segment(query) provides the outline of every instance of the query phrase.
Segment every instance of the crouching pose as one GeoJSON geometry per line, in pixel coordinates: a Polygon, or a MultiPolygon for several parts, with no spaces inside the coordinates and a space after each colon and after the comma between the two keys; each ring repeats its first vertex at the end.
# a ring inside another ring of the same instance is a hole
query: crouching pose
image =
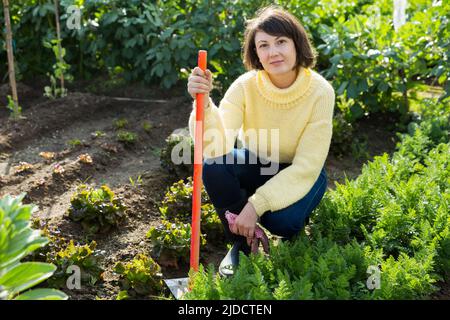
{"type": "MultiPolygon", "coordinates": [[[[238,263],[239,251],[249,254],[250,250],[249,244],[254,235],[256,224],[260,224],[272,233],[288,240],[298,234],[309,220],[309,216],[322,199],[327,187],[327,178],[324,166],[329,149],[332,135],[332,122],[335,96],[333,88],[320,74],[313,70],[316,57],[304,28],[294,16],[280,8],[268,7],[259,11],[254,19],[250,20],[245,31],[243,50],[243,61],[248,71],[234,81],[217,107],[209,97],[212,86],[212,73],[208,69],[204,72],[198,67],[193,69],[188,80],[188,92],[195,99],[197,93],[205,93],[204,147],[203,184],[224,226],[226,237],[233,245],[218,269],[222,275],[230,275],[238,263]],[[226,210],[239,215],[230,229],[225,216],[226,210]],[[243,147],[237,148],[236,140],[238,136],[243,147]]],[[[191,136],[196,125],[194,108],[189,121],[191,136]]]]}

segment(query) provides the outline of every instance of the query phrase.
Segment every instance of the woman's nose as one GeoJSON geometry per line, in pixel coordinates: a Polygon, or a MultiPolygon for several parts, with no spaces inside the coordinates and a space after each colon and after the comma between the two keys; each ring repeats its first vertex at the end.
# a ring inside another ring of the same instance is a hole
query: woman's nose
{"type": "Polygon", "coordinates": [[[278,50],[274,47],[270,47],[272,48],[269,48],[269,57],[274,57],[278,55],[279,54],[278,50]]]}

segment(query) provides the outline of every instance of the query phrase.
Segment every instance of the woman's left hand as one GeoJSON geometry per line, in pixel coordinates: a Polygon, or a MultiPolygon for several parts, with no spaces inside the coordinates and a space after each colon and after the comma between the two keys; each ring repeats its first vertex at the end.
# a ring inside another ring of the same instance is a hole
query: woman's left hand
{"type": "Polygon", "coordinates": [[[253,240],[256,224],[258,217],[256,211],[252,204],[248,202],[237,217],[234,224],[231,229],[232,233],[238,234],[247,238],[247,242],[250,246],[252,238],[253,240]]]}

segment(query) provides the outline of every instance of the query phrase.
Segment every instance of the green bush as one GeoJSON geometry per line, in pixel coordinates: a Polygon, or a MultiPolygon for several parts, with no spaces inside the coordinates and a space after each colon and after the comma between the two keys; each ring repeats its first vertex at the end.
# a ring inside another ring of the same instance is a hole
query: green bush
{"type": "Polygon", "coordinates": [[[232,278],[221,278],[218,274],[214,275],[212,265],[206,273],[203,268],[193,276],[192,290],[186,294],[185,299],[271,299],[285,300],[292,299],[349,299],[367,293],[361,284],[367,279],[366,274],[368,263],[363,248],[355,242],[344,246],[340,246],[330,239],[321,239],[312,245],[307,237],[302,235],[294,243],[280,243],[276,246],[271,246],[271,253],[269,257],[252,254],[248,257],[241,254],[239,267],[232,278]]]}
{"type": "Polygon", "coordinates": [[[32,214],[37,208],[32,205],[23,205],[22,201],[26,194],[22,194],[14,198],[8,195],[4,196],[0,201],[0,299],[31,300],[65,300],[68,298],[66,294],[57,290],[43,288],[27,290],[37,285],[52,276],[56,269],[54,265],[48,263],[36,262],[21,262],[20,260],[24,258],[35,250],[44,246],[48,243],[48,239],[40,235],[40,231],[32,229],[30,219],[32,214]]]}
{"type": "Polygon", "coordinates": [[[97,189],[86,185],[81,185],[71,199],[71,205],[67,212],[67,217],[74,221],[80,222],[85,230],[90,234],[101,232],[106,232],[112,227],[118,226],[123,220],[125,216],[124,211],[126,208],[122,201],[122,199],[114,194],[108,186],[104,185],[97,189]]]}
{"type": "MultiPolygon", "coordinates": [[[[241,47],[246,20],[254,16],[256,10],[274,1],[235,1],[231,7],[227,3],[217,0],[202,2],[195,0],[160,0],[150,3],[138,1],[111,0],[106,2],[92,1],[83,3],[80,29],[62,28],[62,39],[66,52],[65,61],[72,67],[68,71],[79,79],[88,79],[100,74],[129,82],[142,81],[170,88],[180,80],[185,81],[190,69],[194,67],[199,48],[208,50],[208,65],[215,75],[214,99],[219,98],[236,78],[244,72],[241,54],[241,47]]],[[[396,32],[392,24],[393,11],[392,0],[333,0],[291,1],[281,0],[274,2],[297,16],[304,25],[318,53],[317,70],[331,81],[337,93],[351,99],[351,117],[348,121],[353,122],[366,113],[385,111],[399,113],[406,122],[410,91],[424,83],[440,86],[445,90],[442,99],[450,93],[449,40],[448,15],[450,4],[445,1],[424,0],[411,3],[407,10],[408,21],[396,32]]],[[[53,55],[41,44],[55,39],[54,14],[53,2],[49,0],[41,1],[25,0],[18,4],[11,4],[12,25],[16,43],[17,64],[23,76],[45,75],[52,67],[53,55]]],[[[70,16],[64,13],[74,1],[60,1],[61,24],[65,25],[70,16]]],[[[2,65],[0,71],[6,75],[6,67],[2,65]]],[[[5,52],[0,53],[6,60],[5,52]]]]}
{"type": "Polygon", "coordinates": [[[353,127],[351,123],[346,121],[343,116],[342,113],[338,113],[333,119],[333,129],[332,144],[331,149],[335,155],[341,156],[350,153],[351,151],[352,144],[354,140],[354,131],[353,127]]]}

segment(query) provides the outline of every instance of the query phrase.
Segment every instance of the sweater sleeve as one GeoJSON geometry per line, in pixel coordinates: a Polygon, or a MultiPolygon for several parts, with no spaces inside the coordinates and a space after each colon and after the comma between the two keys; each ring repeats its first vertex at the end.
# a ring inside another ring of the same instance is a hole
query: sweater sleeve
{"type": "MultiPolygon", "coordinates": [[[[219,107],[216,107],[210,98],[208,107],[204,109],[204,120],[203,153],[205,159],[217,157],[227,154],[233,149],[236,138],[243,124],[244,110],[244,91],[241,83],[237,79],[230,87],[221,101],[219,107]]],[[[194,140],[195,127],[196,123],[196,116],[195,99],[193,105],[193,110],[190,115],[189,122],[189,128],[190,134],[194,140]]]]}
{"type": "Polygon", "coordinates": [[[259,217],[268,211],[272,212],[286,208],[304,197],[311,189],[318,178],[326,160],[331,142],[333,124],[332,123],[335,98],[334,89],[330,85],[321,97],[319,97],[313,108],[311,116],[299,140],[293,160],[291,165],[279,172],[256,190],[255,194],[248,199],[253,205],[259,217]]]}

